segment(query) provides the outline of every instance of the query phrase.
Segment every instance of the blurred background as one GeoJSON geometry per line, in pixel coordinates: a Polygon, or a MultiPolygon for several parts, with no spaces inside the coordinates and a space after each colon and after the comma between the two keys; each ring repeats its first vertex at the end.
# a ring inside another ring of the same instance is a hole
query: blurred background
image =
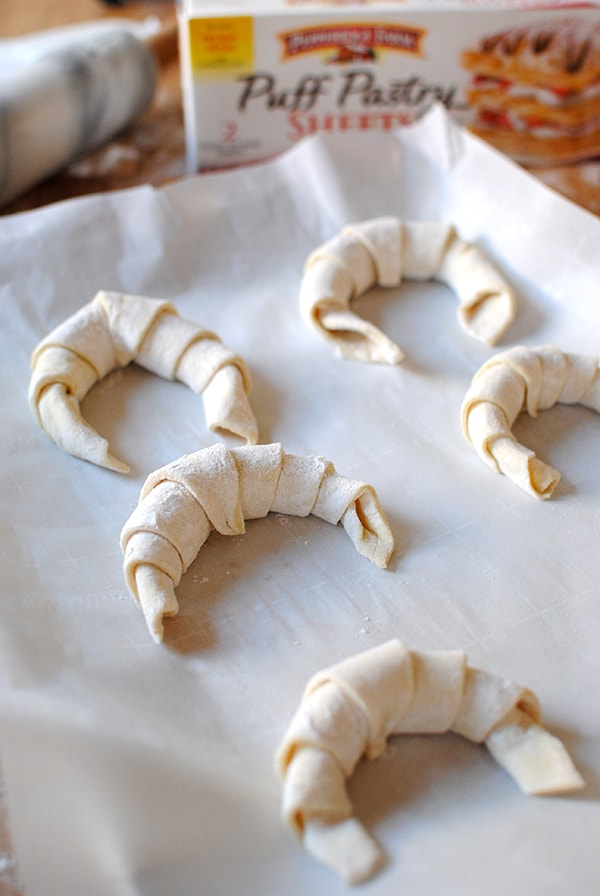
{"type": "Polygon", "coordinates": [[[108,24],[112,19],[138,22],[142,34],[156,60],[158,79],[149,107],[109,142],[87,154],[62,171],[0,208],[0,215],[34,208],[56,200],[109,189],[121,189],[141,183],[148,183],[158,186],[185,173],[184,140],[176,18],[176,4],[171,0],[63,0],[2,0],[0,6],[0,78],[12,73],[8,71],[12,59],[20,59],[28,53],[31,36],[86,23],[102,21],[108,24]]]}
{"type": "MultiPolygon", "coordinates": [[[[0,80],[5,78],[21,46],[26,50],[32,34],[51,33],[56,29],[100,21],[107,23],[112,19],[138,23],[157,63],[157,80],[150,105],[106,143],[84,154],[63,170],[6,202],[0,197],[0,215],[36,208],[53,201],[99,191],[125,188],[143,183],[159,186],[186,173],[184,131],[177,30],[177,0],[26,0],[0,0],[0,80]]],[[[600,214],[600,161],[592,159],[584,163],[536,168],[533,173],[550,187],[596,214],[600,214]]],[[[2,110],[2,97],[0,92],[0,114],[2,110]]]]}

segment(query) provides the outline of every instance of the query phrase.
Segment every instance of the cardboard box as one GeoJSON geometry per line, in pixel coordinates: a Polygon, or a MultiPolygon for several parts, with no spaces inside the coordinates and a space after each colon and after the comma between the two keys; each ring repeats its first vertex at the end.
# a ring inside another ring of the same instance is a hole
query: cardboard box
{"type": "Polygon", "coordinates": [[[272,158],[309,134],[319,131],[391,130],[418,118],[438,100],[462,123],[517,160],[531,166],[565,163],[600,155],[600,0],[586,3],[506,0],[329,0],[181,0],[180,37],[188,168],[192,171],[229,167],[272,158]]]}

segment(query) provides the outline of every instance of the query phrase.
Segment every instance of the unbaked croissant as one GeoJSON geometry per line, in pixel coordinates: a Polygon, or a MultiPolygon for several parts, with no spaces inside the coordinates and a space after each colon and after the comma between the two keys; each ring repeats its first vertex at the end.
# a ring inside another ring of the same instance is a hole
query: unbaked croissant
{"type": "Polygon", "coordinates": [[[182,382],[203,397],[206,420],[210,429],[225,429],[254,445],[258,437],[256,421],[248,400],[250,381],[245,362],[222,344],[218,336],[179,316],[175,308],[167,301],[113,292],[101,291],[87,304],[57,327],[38,344],[31,357],[32,371],[29,389],[29,403],[36,420],[53,441],[69,453],[112,470],[126,473],[129,467],[110,454],[108,443],[82,417],[79,404],[94,384],[115,368],[124,367],[133,361],[161,377],[182,382]]]}
{"type": "Polygon", "coordinates": [[[511,431],[517,417],[523,410],[535,417],[538,411],[548,409],[557,403],[580,404],[600,412],[600,380],[597,357],[563,352],[554,345],[543,345],[533,348],[518,346],[494,356],[478,370],[464,399],[461,412],[463,433],[482,459],[497,472],[502,472],[523,489],[538,498],[547,499],[551,496],[560,479],[560,474],[550,466],[537,458],[534,452],[517,442],[511,431]]]}
{"type": "Polygon", "coordinates": [[[394,539],[373,486],[341,476],[330,461],[317,457],[287,454],[279,443],[228,449],[219,444],[183,457],[149,475],[142,489],[138,505],[123,528],[121,535],[125,575],[129,588],[141,605],[150,631],[156,642],[163,638],[163,616],[174,615],[179,611],[174,589],[213,529],[224,535],[239,535],[245,532],[245,520],[265,517],[269,512],[305,516],[312,514],[333,524],[341,523],[358,551],[379,567],[386,567],[394,547],[394,539]]]}
{"type": "Polygon", "coordinates": [[[495,344],[515,318],[515,297],[508,284],[479,248],[460,239],[454,227],[446,222],[404,221],[394,217],[381,217],[349,225],[339,234],[312,252],[306,262],[300,290],[300,309],[302,317],[330,342],[340,356],[359,361],[389,364],[398,364],[404,357],[402,350],[374,325],[361,318],[350,309],[350,301],[376,284],[383,287],[397,287],[403,279],[414,280],[437,279],[452,288],[459,299],[458,318],[464,329],[477,339],[489,344],[495,344]]]}
{"type": "Polygon", "coordinates": [[[453,731],[477,743],[484,743],[499,764],[505,768],[526,794],[554,794],[580,789],[584,783],[561,742],[541,726],[538,700],[530,690],[497,676],[468,666],[462,650],[411,651],[396,639],[356,655],[316,674],[308,683],[299,706],[276,753],[276,766],[283,783],[282,814],[286,823],[300,837],[307,852],[342,876],[348,883],[357,884],[371,877],[383,863],[380,848],[355,817],[345,784],[361,757],[376,758],[384,752],[388,736],[400,734],[438,734],[453,731]]]}

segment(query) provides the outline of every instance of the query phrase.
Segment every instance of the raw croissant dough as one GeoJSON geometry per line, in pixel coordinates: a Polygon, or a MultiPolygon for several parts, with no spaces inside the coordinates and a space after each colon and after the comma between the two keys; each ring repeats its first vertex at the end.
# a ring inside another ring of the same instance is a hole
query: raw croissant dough
{"type": "Polygon", "coordinates": [[[138,505],[123,528],[121,535],[125,576],[130,590],[140,603],[150,631],[156,641],[162,641],[163,632],[162,617],[178,613],[175,588],[213,529],[224,535],[239,535],[245,532],[245,520],[265,517],[270,511],[298,516],[314,515],[333,524],[341,523],[358,551],[378,566],[386,567],[394,547],[393,537],[375,491],[371,486],[345,477],[337,473],[332,463],[324,458],[286,454],[279,443],[229,449],[219,444],[183,457],[151,474],[143,486],[138,505]]]}
{"type": "Polygon", "coordinates": [[[127,366],[132,361],[165,378],[182,382],[203,397],[206,420],[210,429],[225,429],[255,445],[258,437],[256,420],[248,402],[250,381],[244,360],[222,345],[218,336],[181,317],[169,302],[140,296],[100,291],[93,300],[61,324],[40,342],[32,354],[32,373],[29,390],[29,404],[38,423],[57,444],[71,454],[115,471],[128,472],[128,467],[110,454],[107,442],[81,416],[79,404],[94,384],[115,368],[127,366]]]}
{"type": "Polygon", "coordinates": [[[577,403],[600,412],[600,380],[597,357],[565,353],[552,344],[531,348],[518,346],[492,357],[477,372],[462,404],[462,428],[465,436],[483,460],[495,470],[506,475],[527,492],[541,499],[549,499],[560,479],[560,474],[550,466],[539,460],[533,452],[517,442],[511,431],[517,417],[524,409],[534,418],[538,411],[550,408],[557,403],[573,404],[577,403]]]}
{"type": "Polygon", "coordinates": [[[515,296],[502,276],[478,248],[461,240],[452,225],[440,222],[413,221],[404,222],[394,217],[382,217],[348,225],[341,233],[318,248],[307,259],[300,291],[300,308],[303,319],[328,340],[342,357],[360,361],[397,365],[404,357],[400,348],[376,327],[350,310],[350,301],[376,284],[383,287],[397,287],[403,278],[417,280],[437,279],[454,290],[459,300],[458,317],[465,330],[479,340],[489,344],[495,344],[515,318],[515,296]]]}
{"type": "Polygon", "coordinates": [[[371,877],[382,864],[382,851],[354,816],[345,783],[363,754],[372,759],[382,754],[390,734],[437,734],[453,731],[477,743],[483,743],[527,794],[554,794],[580,789],[584,783],[561,742],[541,726],[538,700],[530,690],[492,674],[469,667],[461,650],[410,651],[395,638],[316,674],[308,683],[299,706],[278,749],[275,764],[283,782],[282,811],[285,822],[300,836],[306,850],[353,885],[371,877]]]}

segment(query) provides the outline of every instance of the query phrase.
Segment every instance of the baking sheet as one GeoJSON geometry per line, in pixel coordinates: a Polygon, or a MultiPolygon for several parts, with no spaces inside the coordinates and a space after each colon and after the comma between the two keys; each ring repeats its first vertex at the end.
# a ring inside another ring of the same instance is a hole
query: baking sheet
{"type": "Polygon", "coordinates": [[[451,122],[439,107],[419,123],[392,135],[316,136],[265,166],[184,180],[161,190],[145,188],[75,200],[0,220],[1,487],[0,744],[16,847],[27,896],[130,896],[345,893],[350,889],[308,857],[281,826],[273,754],[311,674],[337,660],[397,636],[412,648],[463,648],[473,664],[525,684],[539,694],[546,725],[562,737],[588,785],[577,797],[526,798],[483,749],[454,736],[393,738],[380,760],[361,763],[349,785],[356,812],[388,853],[386,870],[360,890],[366,894],[564,894],[566,885],[580,896],[596,891],[600,756],[598,537],[600,533],[599,420],[591,410],[562,406],[517,422],[514,433],[564,474],[552,501],[538,502],[484,466],[460,434],[459,406],[475,370],[495,351],[473,341],[457,324],[455,297],[439,283],[404,284],[397,290],[373,290],[355,306],[403,346],[407,360],[393,368],[343,362],[299,318],[297,296],[306,254],[349,222],[385,214],[454,222],[464,238],[478,240],[519,291],[519,316],[500,347],[553,341],[564,350],[598,353],[600,221],[556,195],[451,122]],[[126,478],[63,454],[36,426],[26,404],[30,350],[47,331],[92,298],[99,288],[171,299],[182,314],[217,332],[249,364],[261,442],[280,441],[289,453],[325,455],[342,474],[370,482],[377,490],[397,540],[390,568],[379,570],[357,554],[342,529],[319,520],[278,515],[248,523],[244,536],[211,536],[179,586],[180,616],[167,622],[165,644],[155,645],[122,577],[119,535],[148,472],[180,455],[227,439],[207,431],[200,399],[181,385],[161,380],[135,366],[108,375],[85,400],[82,411],[133,469],[126,478]]]}

